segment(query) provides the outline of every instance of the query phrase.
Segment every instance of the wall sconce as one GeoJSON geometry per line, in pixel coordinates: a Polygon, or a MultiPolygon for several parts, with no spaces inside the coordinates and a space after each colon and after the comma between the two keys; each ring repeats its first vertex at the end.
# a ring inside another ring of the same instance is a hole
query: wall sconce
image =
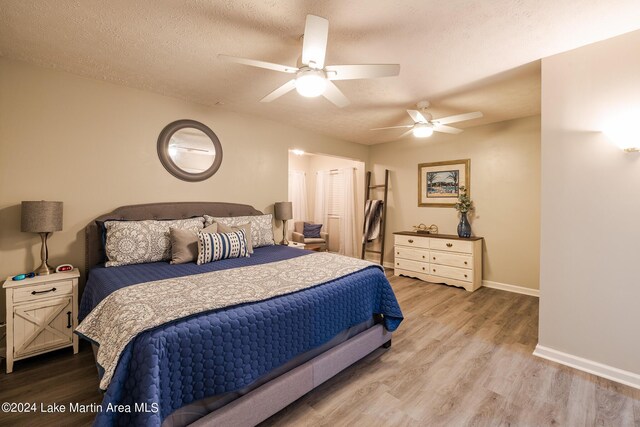
{"type": "Polygon", "coordinates": [[[640,121],[640,109],[636,109],[616,116],[616,118],[609,121],[605,124],[603,131],[607,136],[611,142],[626,152],[640,152],[640,121]]]}

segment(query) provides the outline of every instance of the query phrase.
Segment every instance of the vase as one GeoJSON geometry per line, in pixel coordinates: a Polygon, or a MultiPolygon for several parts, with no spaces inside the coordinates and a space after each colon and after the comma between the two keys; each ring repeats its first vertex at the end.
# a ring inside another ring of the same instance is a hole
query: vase
{"type": "Polygon", "coordinates": [[[471,227],[469,222],[468,221],[466,212],[461,212],[461,217],[459,225],[458,223],[457,232],[459,237],[463,238],[467,238],[471,237],[471,227]]]}

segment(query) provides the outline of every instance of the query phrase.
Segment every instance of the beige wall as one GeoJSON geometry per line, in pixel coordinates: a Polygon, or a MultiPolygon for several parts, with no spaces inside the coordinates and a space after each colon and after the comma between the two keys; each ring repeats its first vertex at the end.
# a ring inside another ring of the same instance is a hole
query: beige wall
{"type": "Polygon", "coordinates": [[[460,159],[471,159],[471,196],[477,209],[470,217],[474,235],[485,237],[484,266],[484,280],[537,289],[539,284],[540,180],[540,117],[536,116],[467,129],[459,135],[436,134],[428,139],[411,138],[371,147],[369,166],[373,165],[375,183],[382,183],[385,168],[391,169],[385,256],[386,263],[393,260],[393,231],[412,230],[411,226],[421,223],[437,225],[441,234],[455,234],[459,218],[454,208],[417,207],[418,180],[417,164],[460,159]]]}
{"type": "MultiPolygon", "coordinates": [[[[273,202],[287,198],[287,169],[288,149],[294,147],[364,160],[368,154],[368,147],[339,140],[269,121],[217,109],[151,93],[11,61],[0,59],[0,277],[32,270],[39,262],[39,236],[20,232],[20,201],[25,200],[59,200],[64,202],[64,231],[53,234],[49,244],[51,265],[67,262],[83,266],[83,228],[93,218],[120,205],[167,201],[224,201],[250,204],[263,211],[271,212],[273,202]],[[156,154],[157,137],[164,126],[175,120],[186,118],[201,121],[213,129],[222,142],[224,158],[221,168],[212,178],[200,183],[190,183],[177,180],[163,169],[156,154]]],[[[277,241],[281,232],[279,228],[275,232],[277,241]]],[[[4,311],[3,294],[0,311],[4,311]]]]}
{"type": "MultiPolygon", "coordinates": [[[[640,30],[625,35],[545,59],[542,63],[542,233],[539,345],[635,373],[640,375],[640,311],[638,307],[640,299],[640,229],[638,225],[640,170],[640,153],[624,153],[601,132],[608,121],[616,119],[632,110],[640,111],[640,30]]],[[[636,142],[640,143],[640,134],[637,130],[639,117],[628,123],[635,130],[636,142]]]]}

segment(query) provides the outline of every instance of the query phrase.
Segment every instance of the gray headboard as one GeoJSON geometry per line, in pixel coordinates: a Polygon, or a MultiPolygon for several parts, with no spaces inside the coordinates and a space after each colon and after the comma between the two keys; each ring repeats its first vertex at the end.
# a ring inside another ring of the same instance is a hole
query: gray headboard
{"type": "Polygon", "coordinates": [[[262,215],[262,213],[249,205],[219,202],[177,202],[173,203],[158,203],[131,205],[119,207],[108,213],[100,216],[87,225],[85,229],[85,275],[92,267],[105,261],[105,254],[102,242],[101,231],[95,221],[118,220],[136,220],[155,219],[159,220],[176,219],[181,219],[207,215],[224,217],[233,216],[262,215]]]}

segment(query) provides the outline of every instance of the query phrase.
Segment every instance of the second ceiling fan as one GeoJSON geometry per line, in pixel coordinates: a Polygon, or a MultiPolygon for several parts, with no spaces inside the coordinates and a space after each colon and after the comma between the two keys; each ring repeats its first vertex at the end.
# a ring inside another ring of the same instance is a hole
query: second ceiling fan
{"type": "Polygon", "coordinates": [[[294,67],[256,60],[219,54],[220,59],[247,65],[296,75],[290,80],[260,100],[260,102],[270,102],[280,97],[294,89],[301,95],[307,97],[316,97],[321,95],[339,107],[344,107],[350,103],[348,99],[332,81],[398,76],[400,68],[399,64],[334,65],[325,65],[325,58],[328,35],[328,20],[314,15],[307,15],[302,47],[301,67],[294,67]]]}
{"type": "Polygon", "coordinates": [[[482,112],[474,112],[461,114],[435,119],[432,116],[427,110],[430,105],[429,101],[422,101],[417,104],[418,110],[406,110],[413,120],[415,124],[379,128],[375,128],[370,130],[380,130],[404,128],[411,128],[398,138],[402,138],[412,132],[415,137],[428,137],[432,135],[434,131],[444,133],[457,134],[462,132],[462,129],[455,128],[447,125],[453,123],[479,118],[483,117],[482,112]]]}

